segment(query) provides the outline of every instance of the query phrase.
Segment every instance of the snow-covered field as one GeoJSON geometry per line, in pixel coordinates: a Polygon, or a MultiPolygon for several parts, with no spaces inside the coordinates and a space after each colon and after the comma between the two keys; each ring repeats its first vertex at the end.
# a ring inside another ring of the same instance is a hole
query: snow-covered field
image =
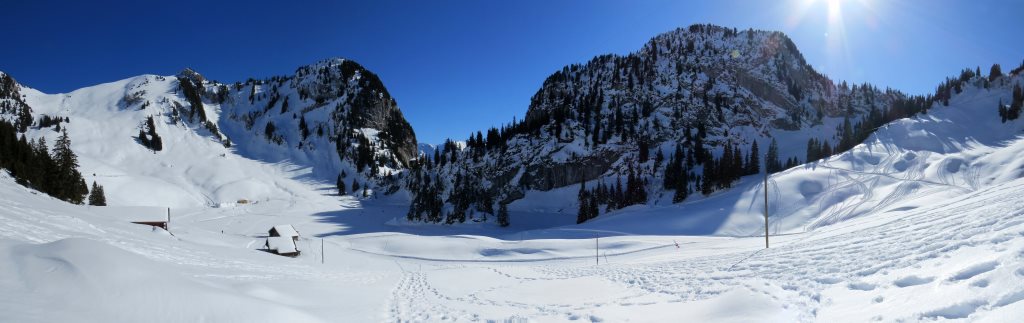
{"type": "MultiPolygon", "coordinates": [[[[386,205],[353,206],[341,212],[309,215],[314,208],[331,206],[329,201],[311,201],[297,210],[290,204],[263,203],[232,208],[181,211],[172,218],[171,234],[140,225],[129,224],[26,191],[4,176],[0,232],[0,315],[3,321],[211,321],[224,322],[291,321],[458,321],[519,319],[541,321],[660,321],[671,319],[702,321],[837,321],[963,319],[1011,322],[1024,315],[1024,214],[1024,180],[1014,180],[953,198],[940,194],[905,201],[921,205],[863,216],[804,233],[772,237],[772,249],[763,249],[763,238],[625,235],[588,239],[529,238],[533,231],[523,232],[524,240],[491,238],[479,235],[446,235],[448,227],[407,228],[382,226],[396,210],[386,205]],[[303,254],[293,260],[257,250],[271,224],[294,223],[305,237],[299,242],[303,254]],[[352,229],[378,232],[347,234],[352,229]]],[[[477,228],[482,233],[496,233],[493,229],[477,228]]]]}
{"type": "MultiPolygon", "coordinates": [[[[403,195],[366,200],[336,196],[330,184],[301,163],[257,157],[244,142],[230,150],[184,126],[158,125],[167,143],[162,155],[155,155],[131,141],[136,128],[114,127],[144,119],[145,111],[105,111],[91,106],[118,98],[93,98],[96,92],[118,97],[117,90],[29,96],[36,105],[63,109],[43,112],[71,116],[71,134],[87,180],[105,184],[112,206],[171,206],[170,232],[128,222],[133,208],[103,210],[70,205],[16,185],[5,173],[0,176],[0,322],[154,322],[601,321],[923,321],[955,319],[1017,323],[1024,314],[1024,164],[1023,120],[1001,124],[994,109],[998,101],[1009,102],[1007,88],[968,87],[945,107],[934,107],[928,114],[891,123],[850,152],[773,175],[769,181],[771,248],[764,250],[761,178],[747,176],[734,189],[671,206],[663,195],[650,205],[632,206],[575,226],[575,186],[534,193],[512,204],[512,227],[499,228],[491,222],[444,225],[410,224],[403,220],[408,207],[403,195]],[[296,259],[260,251],[272,225],[293,224],[302,234],[296,259]]],[[[155,76],[134,80],[152,80],[153,93],[166,93],[155,76]]]]}

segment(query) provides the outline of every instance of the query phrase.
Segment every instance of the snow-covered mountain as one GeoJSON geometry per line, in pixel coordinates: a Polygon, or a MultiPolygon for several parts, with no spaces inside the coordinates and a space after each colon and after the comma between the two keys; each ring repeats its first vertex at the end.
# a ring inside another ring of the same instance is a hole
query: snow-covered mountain
{"type": "MultiPolygon", "coordinates": [[[[791,168],[771,175],[768,182],[770,224],[772,234],[802,233],[869,215],[904,212],[933,205],[921,203],[922,198],[934,202],[954,199],[1024,177],[1024,162],[1019,158],[1024,151],[1024,119],[1001,119],[999,107],[1020,112],[1024,104],[1024,65],[1013,73],[990,79],[984,76],[967,77],[954,88],[947,105],[937,100],[925,114],[897,120],[881,127],[866,140],[846,152],[791,168]]],[[[729,191],[675,205],[636,206],[581,225],[581,229],[614,227],[624,232],[652,234],[708,234],[738,236],[760,235],[764,232],[764,192],[763,177],[753,176],[742,179],[729,191]]],[[[567,188],[546,193],[573,197],[576,189],[567,188]]],[[[529,198],[537,198],[545,193],[535,191],[529,198]]]]}
{"type": "MultiPolygon", "coordinates": [[[[371,202],[338,204],[337,197],[321,195],[319,186],[281,177],[291,197],[228,208],[176,208],[170,232],[135,224],[95,208],[68,204],[16,184],[9,176],[0,173],[0,257],[0,320],[22,322],[80,321],[163,322],[216,320],[228,322],[431,321],[661,321],[667,316],[687,321],[781,321],[790,322],[945,321],[1016,322],[1024,313],[1024,228],[1022,163],[1024,119],[1000,120],[999,101],[1009,110],[1024,100],[1016,86],[1024,77],[1020,73],[994,78],[986,88],[986,78],[969,77],[950,98],[948,107],[938,103],[924,114],[890,123],[848,152],[774,174],[769,182],[772,227],[771,248],[765,249],[763,236],[745,236],[762,228],[760,178],[743,178],[732,190],[674,205],[634,205],[578,225],[568,222],[531,230],[526,222],[556,219],[558,214],[518,211],[547,195],[576,196],[575,186],[534,192],[512,204],[514,220],[508,229],[488,223],[462,226],[403,225],[393,220],[405,207],[371,202]],[[271,225],[293,223],[302,234],[296,259],[259,251],[271,225]]],[[[288,177],[287,165],[265,164],[288,177]]]]}
{"type": "Polygon", "coordinates": [[[340,174],[346,186],[369,187],[368,193],[398,190],[394,176],[417,155],[415,134],[379,78],[353,61],[334,58],[298,68],[293,75],[226,84],[208,80],[189,68],[174,76],[144,75],[81,89],[65,94],[46,94],[20,84],[4,74],[4,101],[0,117],[21,122],[26,128],[29,139],[44,137],[52,143],[59,129],[68,130],[86,180],[104,185],[111,205],[208,206],[247,200],[287,199],[293,189],[282,183],[282,178],[335,183],[340,174]],[[281,174],[279,168],[270,165],[280,163],[292,164],[293,173],[281,174]]]}
{"type": "MultiPolygon", "coordinates": [[[[885,122],[914,114],[927,108],[932,98],[909,96],[894,90],[882,90],[870,85],[837,84],[808,65],[791,40],[782,33],[754,30],[743,31],[711,25],[695,25],[656,36],[640,50],[629,55],[601,55],[586,63],[567,66],[551,75],[533,97],[525,119],[469,138],[466,149],[441,149],[437,159],[421,162],[425,167],[409,180],[410,190],[418,195],[442,195],[442,214],[493,210],[492,201],[507,203],[521,198],[531,191],[547,191],[588,181],[602,210],[640,203],[670,203],[702,191],[705,195],[730,188],[741,176],[757,173],[768,151],[768,169],[773,172],[853,147],[885,122]],[[624,186],[625,194],[604,194],[616,186],[624,186]],[[448,197],[474,195],[470,201],[455,201],[448,197]]],[[[409,218],[422,218],[422,214],[438,212],[438,203],[422,203],[433,208],[413,206],[409,218]]]]}

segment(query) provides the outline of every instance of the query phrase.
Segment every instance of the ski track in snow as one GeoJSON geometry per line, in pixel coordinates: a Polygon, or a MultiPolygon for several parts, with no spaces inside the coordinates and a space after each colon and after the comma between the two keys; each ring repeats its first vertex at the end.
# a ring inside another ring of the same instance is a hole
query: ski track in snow
{"type": "MultiPolygon", "coordinates": [[[[820,231],[805,233],[800,239],[767,249],[695,257],[682,260],[666,260],[663,254],[647,253],[659,261],[624,262],[594,266],[575,262],[513,268],[532,271],[537,277],[516,276],[494,267],[473,263],[464,266],[485,268],[497,274],[521,282],[566,280],[590,277],[600,277],[633,291],[607,303],[570,306],[563,304],[534,305],[511,302],[483,302],[475,295],[491,290],[487,289],[470,294],[468,298],[451,296],[440,293],[421,272],[406,272],[395,292],[391,314],[394,321],[448,320],[467,313],[441,315],[439,311],[430,312],[421,307],[410,306],[409,302],[438,302],[426,308],[437,309],[448,303],[476,306],[494,305],[519,309],[525,316],[570,318],[581,311],[614,303],[626,306],[654,303],[632,301],[642,296],[663,295],[665,302],[687,302],[711,298],[739,287],[764,293],[800,311],[800,320],[816,320],[819,311],[831,303],[820,291],[833,287],[867,293],[869,298],[884,301],[888,291],[907,288],[932,287],[943,284],[964,285],[970,284],[975,288],[988,288],[988,281],[971,280],[977,277],[985,277],[998,268],[1019,263],[1021,254],[1012,259],[981,261],[955,270],[949,277],[939,277],[929,274],[896,274],[920,270],[923,261],[940,259],[951,253],[966,249],[1000,250],[1009,242],[1024,235],[1024,212],[1017,208],[1024,185],[1017,183],[1012,190],[1002,189],[982,199],[969,199],[906,212],[900,216],[891,216],[856,230],[846,230],[842,225],[825,227],[820,231]],[[978,209],[991,216],[961,216],[965,214],[979,215],[978,209]],[[778,287],[784,292],[772,293],[773,287],[778,287]]],[[[988,311],[1024,300],[1024,292],[1015,291],[994,302],[979,300],[942,306],[937,304],[914,315],[886,319],[966,318],[978,310],[988,311]]],[[[1015,275],[1024,275],[1024,269],[1017,269],[1015,275]]]]}

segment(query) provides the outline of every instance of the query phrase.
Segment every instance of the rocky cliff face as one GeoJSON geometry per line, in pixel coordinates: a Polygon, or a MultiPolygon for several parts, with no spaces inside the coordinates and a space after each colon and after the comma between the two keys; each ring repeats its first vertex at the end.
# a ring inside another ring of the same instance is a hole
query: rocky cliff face
{"type": "Polygon", "coordinates": [[[392,151],[402,166],[407,166],[409,161],[417,155],[417,145],[414,131],[404,118],[396,102],[377,75],[367,70],[354,61],[341,59],[329,59],[310,66],[300,67],[296,72],[291,85],[301,97],[313,101],[312,109],[327,105],[333,101],[343,99],[340,105],[336,102],[332,114],[334,122],[347,121],[347,127],[355,129],[370,128],[380,130],[381,138],[388,150],[392,151]]]}
{"type": "Polygon", "coordinates": [[[32,112],[31,107],[26,104],[20,92],[21,86],[8,74],[0,72],[0,118],[11,122],[22,132],[26,131],[27,127],[32,124],[32,112]]]}
{"type": "Polygon", "coordinates": [[[229,85],[211,82],[205,83],[209,101],[219,104],[224,118],[243,126],[234,128],[232,133],[259,139],[265,144],[287,147],[294,151],[282,157],[297,160],[306,160],[323,170],[325,176],[335,173],[356,174],[364,178],[348,179],[344,181],[361,181],[360,185],[377,183],[388,192],[396,191],[395,178],[417,155],[417,144],[414,131],[402,114],[396,102],[377,75],[352,60],[333,58],[297,68],[293,75],[273,77],[265,80],[250,80],[229,85]],[[330,150],[335,154],[324,154],[330,150]]]}

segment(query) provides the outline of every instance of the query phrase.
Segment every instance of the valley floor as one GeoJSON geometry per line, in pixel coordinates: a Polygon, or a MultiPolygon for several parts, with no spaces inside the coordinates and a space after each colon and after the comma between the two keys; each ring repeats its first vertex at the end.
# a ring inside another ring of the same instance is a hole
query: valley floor
{"type": "Polygon", "coordinates": [[[483,224],[459,227],[394,225],[404,206],[343,200],[340,212],[335,197],[312,195],[305,200],[259,202],[245,206],[173,211],[170,233],[97,216],[84,207],[66,206],[18,187],[4,177],[0,231],[0,321],[22,322],[49,321],[212,321],[216,322],[305,321],[363,322],[470,321],[822,321],[906,321],[956,319],[1012,323],[1024,315],[1024,189],[1024,180],[1012,181],[950,199],[943,195],[924,195],[900,204],[909,206],[859,217],[811,231],[771,237],[771,249],[764,249],[763,237],[619,235],[590,225],[587,232],[567,227],[509,233],[483,224]],[[285,222],[295,225],[303,236],[300,256],[291,259],[260,251],[268,228],[285,222]]]}

